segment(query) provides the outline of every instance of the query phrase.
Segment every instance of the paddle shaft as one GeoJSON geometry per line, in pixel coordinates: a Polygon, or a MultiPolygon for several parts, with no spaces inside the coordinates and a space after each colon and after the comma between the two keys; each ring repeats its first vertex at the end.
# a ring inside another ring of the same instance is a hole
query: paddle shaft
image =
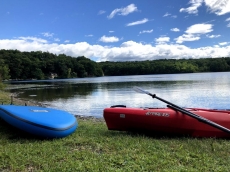
{"type": "Polygon", "coordinates": [[[154,95],[150,94],[152,97],[164,102],[167,104],[170,104],[166,106],[168,107],[175,110],[180,111],[180,112],[196,119],[199,121],[209,125],[218,129],[222,131],[226,132],[230,134],[230,130],[214,122],[200,116],[184,109],[176,105],[161,98],[156,96],[154,93],[154,95]]]}

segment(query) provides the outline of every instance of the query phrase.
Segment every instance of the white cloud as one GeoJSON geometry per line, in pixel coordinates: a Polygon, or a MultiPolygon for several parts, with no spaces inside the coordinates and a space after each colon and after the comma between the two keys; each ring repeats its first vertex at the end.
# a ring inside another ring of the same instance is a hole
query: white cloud
{"type": "Polygon", "coordinates": [[[172,18],[177,18],[177,15],[173,15],[167,12],[163,15],[163,17],[167,17],[170,16],[172,18]]]}
{"type": "Polygon", "coordinates": [[[177,41],[175,42],[180,44],[186,41],[196,41],[200,39],[200,37],[199,36],[195,36],[190,34],[183,34],[182,36],[178,36],[180,37],[173,39],[177,41]]]}
{"type": "Polygon", "coordinates": [[[174,32],[179,32],[181,30],[177,28],[171,28],[173,29],[169,29],[174,32]]]}
{"type": "Polygon", "coordinates": [[[132,41],[123,42],[120,46],[112,47],[97,45],[91,45],[86,42],[80,42],[73,44],[65,44],[49,43],[43,39],[31,37],[27,38],[21,37],[22,38],[8,39],[0,40],[0,45],[1,49],[10,49],[29,52],[32,51],[39,51],[48,52],[56,54],[65,54],[73,57],[84,56],[88,58],[93,58],[97,57],[99,61],[127,61],[134,60],[141,61],[146,60],[165,59],[170,58],[168,59],[195,58],[205,58],[226,57],[230,57],[230,47],[229,43],[221,46],[212,46],[196,48],[190,48],[184,45],[176,44],[166,44],[166,42],[169,42],[169,38],[163,38],[162,36],[160,40],[158,37],[158,41],[165,41],[165,44],[158,44],[154,46],[150,44],[145,44],[139,43],[132,41]]]}
{"type": "Polygon", "coordinates": [[[219,43],[219,45],[223,46],[228,44],[230,42],[223,42],[219,43]]]}
{"type": "Polygon", "coordinates": [[[45,37],[53,37],[54,33],[44,32],[41,34],[45,37]]]}
{"type": "Polygon", "coordinates": [[[189,3],[191,6],[187,8],[182,8],[181,7],[180,12],[186,12],[190,14],[198,14],[198,9],[204,2],[204,4],[208,9],[211,13],[215,13],[217,15],[222,15],[226,14],[230,12],[230,1],[228,0],[190,0],[189,3]]]}
{"type": "Polygon", "coordinates": [[[203,34],[208,33],[213,31],[212,28],[213,25],[211,24],[195,24],[187,28],[187,30],[185,32],[188,34],[203,34]]]}
{"type": "Polygon", "coordinates": [[[105,36],[102,36],[99,40],[99,41],[104,42],[118,42],[119,40],[119,38],[112,36],[113,37],[108,37],[104,35],[105,36]]]}
{"type": "Polygon", "coordinates": [[[106,11],[102,10],[101,9],[98,13],[98,15],[104,14],[106,11]]]}
{"type": "Polygon", "coordinates": [[[70,40],[66,40],[63,42],[68,43],[70,42],[70,40]]]}
{"type": "Polygon", "coordinates": [[[184,32],[186,33],[182,35],[177,38],[173,39],[177,42],[175,43],[178,43],[180,44],[186,41],[196,41],[200,39],[200,35],[208,33],[213,31],[213,28],[212,30],[213,25],[211,24],[195,24],[191,26],[187,28],[188,29],[184,32]]]}
{"type": "Polygon", "coordinates": [[[203,1],[204,0],[190,0],[189,3],[190,5],[191,3],[191,6],[187,8],[182,8],[181,7],[180,12],[186,12],[190,14],[197,14],[198,12],[198,8],[202,5],[203,1]]]}
{"type": "Polygon", "coordinates": [[[230,27],[230,23],[226,26],[229,27],[230,27]]]}
{"type": "Polygon", "coordinates": [[[139,34],[148,33],[152,33],[153,31],[153,29],[149,30],[144,30],[139,32],[139,34]]]}
{"type": "Polygon", "coordinates": [[[166,13],[162,16],[165,17],[172,15],[171,14],[167,12],[168,13],[166,13]]]}
{"type": "Polygon", "coordinates": [[[47,40],[35,37],[19,37],[19,40],[24,40],[26,42],[30,42],[43,43],[48,43],[48,41],[47,40]]]}
{"type": "Polygon", "coordinates": [[[222,35],[205,35],[209,38],[217,38],[221,36],[222,35]]]}
{"type": "Polygon", "coordinates": [[[145,18],[139,21],[137,21],[130,23],[129,23],[125,26],[132,26],[136,25],[143,24],[149,21],[147,18],[145,18]]]}
{"type": "Polygon", "coordinates": [[[157,44],[163,44],[170,41],[170,38],[165,36],[161,36],[163,37],[156,38],[155,41],[157,44]]]}
{"type": "Polygon", "coordinates": [[[136,8],[135,4],[131,4],[126,7],[124,8],[118,8],[112,11],[110,15],[106,17],[109,19],[111,19],[116,15],[120,15],[125,16],[136,11],[138,11],[137,6],[136,8]]]}
{"type": "Polygon", "coordinates": [[[215,13],[217,15],[222,15],[226,14],[230,12],[230,1],[228,0],[204,0],[205,4],[208,8],[210,12],[215,13]]]}

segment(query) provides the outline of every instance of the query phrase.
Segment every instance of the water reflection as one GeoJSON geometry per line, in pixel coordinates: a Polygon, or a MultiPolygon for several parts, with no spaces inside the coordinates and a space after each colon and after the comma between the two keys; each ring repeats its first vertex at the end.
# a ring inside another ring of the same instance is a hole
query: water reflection
{"type": "Polygon", "coordinates": [[[11,91],[14,92],[19,92],[19,97],[26,98],[28,99],[31,95],[37,95],[33,97],[34,100],[39,101],[52,101],[57,99],[58,98],[67,99],[72,98],[76,96],[86,96],[92,94],[93,91],[96,90],[96,85],[94,84],[89,83],[85,84],[72,84],[69,83],[65,84],[57,85],[54,87],[43,87],[33,88],[19,89],[15,89],[11,91]]]}

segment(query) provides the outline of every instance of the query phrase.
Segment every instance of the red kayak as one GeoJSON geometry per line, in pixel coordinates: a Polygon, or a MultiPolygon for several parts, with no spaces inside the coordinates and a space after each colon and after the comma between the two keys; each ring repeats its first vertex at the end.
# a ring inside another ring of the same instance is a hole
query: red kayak
{"type": "Polygon", "coordinates": [[[202,108],[188,108],[184,109],[186,113],[170,108],[130,108],[123,106],[115,106],[110,108],[105,108],[103,113],[107,126],[109,130],[130,131],[142,131],[144,130],[152,132],[163,133],[188,135],[194,137],[206,137],[225,138],[230,137],[230,133],[228,131],[230,128],[230,110],[200,109],[202,108]],[[210,122],[205,123],[198,118],[204,119],[210,121],[215,124],[214,127],[208,123],[210,122]],[[188,115],[191,113],[195,116],[195,118],[188,115]],[[218,128],[219,124],[221,127],[221,129],[218,128]],[[224,130],[220,130],[224,128],[224,130]]]}

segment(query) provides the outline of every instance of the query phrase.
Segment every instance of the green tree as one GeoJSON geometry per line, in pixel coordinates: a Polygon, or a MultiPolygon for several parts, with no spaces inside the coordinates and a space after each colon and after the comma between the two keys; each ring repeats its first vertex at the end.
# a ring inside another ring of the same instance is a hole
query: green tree
{"type": "Polygon", "coordinates": [[[3,85],[2,80],[5,80],[10,78],[9,71],[9,69],[7,65],[5,65],[3,59],[0,59],[0,89],[1,91],[4,87],[4,83],[3,85]]]}
{"type": "Polygon", "coordinates": [[[8,66],[0,66],[0,81],[9,79],[10,77],[9,73],[9,69],[8,66]]]}
{"type": "Polygon", "coordinates": [[[217,58],[219,59],[215,59],[211,60],[210,65],[210,71],[213,72],[220,72],[227,71],[229,68],[229,66],[226,61],[222,58],[217,58]]]}
{"type": "Polygon", "coordinates": [[[0,82],[2,82],[2,80],[5,80],[10,78],[9,72],[10,72],[8,65],[6,65],[3,59],[0,59],[0,82]]]}

